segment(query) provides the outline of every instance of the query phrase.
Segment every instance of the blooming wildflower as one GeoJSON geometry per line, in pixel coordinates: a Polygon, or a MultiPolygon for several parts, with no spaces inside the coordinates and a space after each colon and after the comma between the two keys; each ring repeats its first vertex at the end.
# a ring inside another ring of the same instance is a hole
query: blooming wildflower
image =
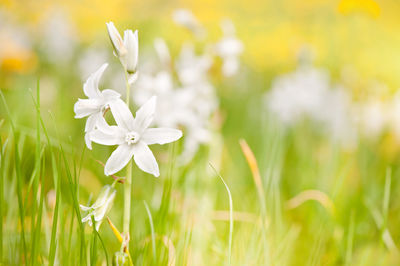
{"type": "Polygon", "coordinates": [[[162,65],[167,66],[171,64],[171,58],[169,50],[167,45],[164,39],[160,38],[156,38],[154,41],[154,47],[158,56],[160,60],[162,65]]]}
{"type": "Polygon", "coordinates": [[[85,138],[86,144],[89,149],[91,149],[91,142],[88,133],[96,128],[100,124],[107,124],[103,116],[105,112],[109,107],[110,103],[120,98],[120,94],[112,90],[108,89],[101,91],[98,88],[99,81],[108,64],[104,64],[95,72],[89,76],[83,87],[84,93],[89,99],[78,99],[74,106],[75,118],[79,118],[88,117],[85,128],[86,133],[85,138]]]}
{"type": "Polygon", "coordinates": [[[183,85],[192,85],[204,80],[206,76],[207,71],[209,70],[212,65],[213,61],[211,57],[208,54],[198,55],[195,54],[194,46],[191,44],[185,44],[182,48],[180,55],[176,63],[176,68],[179,79],[183,85]]]}
{"type": "Polygon", "coordinates": [[[60,64],[60,62],[66,62],[72,59],[74,53],[77,46],[77,38],[76,29],[67,14],[63,10],[57,9],[49,13],[51,15],[43,21],[43,25],[40,27],[43,31],[42,34],[43,34],[42,38],[44,39],[41,43],[42,48],[48,58],[51,62],[56,64],[60,64]]]}
{"type": "Polygon", "coordinates": [[[153,121],[156,108],[156,97],[154,96],[144,104],[136,113],[136,117],[134,118],[127,105],[121,100],[110,102],[110,109],[118,126],[102,126],[90,133],[90,139],[94,142],[104,145],[118,145],[117,149],[113,152],[107,161],[104,170],[106,175],[111,175],[121,170],[130,160],[133,156],[135,162],[142,171],[152,174],[157,177],[159,176],[159,170],[157,162],[153,154],[147,145],[156,144],[166,144],[177,140],[183,135],[180,130],[169,128],[148,128],[153,121]]]}
{"type": "Polygon", "coordinates": [[[93,222],[92,221],[92,217],[93,215],[96,225],[96,231],[98,231],[103,219],[107,213],[111,208],[116,194],[116,190],[112,187],[108,185],[107,185],[102,188],[102,189],[96,201],[95,201],[93,205],[89,206],[80,205],[81,210],[89,213],[83,218],[82,219],[82,223],[87,222],[88,222],[89,226],[92,226],[93,222]]]}
{"type": "Polygon", "coordinates": [[[344,143],[352,145],[355,139],[355,127],[351,115],[350,99],[346,90],[340,87],[333,88],[330,83],[330,79],[329,75],[326,71],[309,66],[301,66],[295,72],[283,75],[273,81],[272,89],[267,93],[265,98],[268,109],[278,117],[278,119],[286,125],[292,125],[296,123],[304,117],[309,118],[316,122],[322,123],[334,139],[338,139],[344,143]]]}
{"type": "Polygon", "coordinates": [[[237,73],[239,66],[239,56],[243,51],[243,44],[240,40],[236,38],[235,33],[235,29],[233,23],[229,20],[224,20],[221,24],[224,33],[224,37],[215,45],[215,50],[216,54],[220,56],[223,60],[222,71],[225,76],[231,76],[237,73]]]}
{"type": "MultiPolygon", "coordinates": [[[[132,32],[132,30],[124,30],[124,39],[122,39],[118,31],[112,22],[108,22],[110,23],[106,23],[110,39],[114,48],[116,56],[119,58],[126,71],[131,75],[135,74],[137,70],[138,56],[139,47],[138,42],[138,31],[132,32]]],[[[134,75],[132,79],[135,77],[134,75]]]]}
{"type": "Polygon", "coordinates": [[[208,54],[200,55],[196,54],[192,45],[184,45],[178,61],[174,64],[181,86],[179,86],[174,82],[173,75],[170,68],[171,63],[168,48],[163,40],[157,39],[154,45],[157,53],[161,62],[164,67],[159,68],[160,64],[155,67],[152,65],[146,68],[146,66],[142,67],[141,74],[136,84],[132,98],[135,103],[139,106],[143,104],[155,94],[157,98],[156,114],[154,118],[154,124],[161,127],[175,128],[181,127],[186,130],[182,154],[178,158],[179,162],[185,164],[191,161],[198,149],[200,144],[208,143],[211,138],[210,125],[209,121],[210,117],[217,107],[218,103],[214,88],[208,80],[208,71],[212,63],[212,59],[208,54]]]}

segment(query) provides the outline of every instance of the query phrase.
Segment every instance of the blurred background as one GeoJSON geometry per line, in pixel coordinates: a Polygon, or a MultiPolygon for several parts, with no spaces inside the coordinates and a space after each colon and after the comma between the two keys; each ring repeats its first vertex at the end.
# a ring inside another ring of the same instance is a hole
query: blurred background
{"type": "MultiPolygon", "coordinates": [[[[60,137],[71,162],[79,161],[84,145],[83,133],[84,121],[74,119],[73,103],[83,97],[82,83],[104,63],[109,62],[110,68],[101,81],[101,88],[112,88],[124,94],[124,85],[117,60],[113,55],[105,23],[112,20],[120,31],[127,28],[139,31],[139,72],[155,78],[164,59],[170,58],[173,88],[185,86],[181,72],[197,64],[196,58],[184,53],[187,43],[193,46],[193,54],[213,59],[203,68],[209,92],[202,102],[196,101],[196,108],[209,110],[202,117],[199,128],[177,122],[187,136],[172,151],[178,157],[183,154],[189,159],[174,168],[172,177],[156,179],[138,172],[134,209],[135,217],[132,241],[143,244],[132,245],[136,265],[147,265],[151,248],[145,240],[149,233],[146,213],[141,204],[142,199],[148,201],[155,216],[157,233],[168,236],[171,241],[159,240],[157,246],[163,254],[154,264],[170,265],[171,242],[174,247],[177,265],[221,265],[226,262],[229,228],[227,211],[229,207],[225,189],[208,165],[210,161],[226,180],[233,196],[235,228],[233,235],[232,265],[399,265],[400,178],[400,3],[395,0],[320,0],[240,1],[236,0],[202,1],[112,1],[94,0],[50,1],[0,0],[0,85],[19,131],[24,139],[24,171],[28,172],[33,156],[29,149],[35,143],[29,140],[35,136],[34,106],[28,89],[35,91],[39,78],[42,113],[51,134],[55,139],[54,123],[62,133],[60,137]],[[207,133],[190,133],[200,129],[207,133]],[[48,111],[54,115],[55,123],[48,111]]],[[[101,186],[111,182],[102,173],[103,169],[95,160],[105,160],[110,149],[97,148],[85,154],[80,181],[79,201],[84,202],[100,191],[101,186]]],[[[158,148],[162,171],[168,172],[171,162],[171,148],[158,148]]],[[[139,80],[133,97],[136,106],[141,105],[141,88],[146,86],[158,93],[158,86],[139,80]]],[[[3,142],[10,134],[4,108],[0,108],[0,118],[6,121],[0,128],[3,142]]],[[[104,239],[111,239],[108,247],[110,254],[119,248],[108,227],[104,232],[104,239]]],[[[49,214],[53,208],[51,196],[54,192],[51,182],[45,186],[49,214]]],[[[122,203],[122,190],[109,217],[118,217],[122,203]]],[[[73,216],[69,197],[65,196],[65,214],[73,216]]],[[[60,251],[59,262],[72,263],[69,258],[60,251]]],[[[7,204],[4,210],[10,218],[15,212],[7,204]]],[[[20,228],[9,226],[9,237],[20,228]]],[[[16,199],[11,189],[8,199],[16,199]]],[[[12,182],[13,171],[7,182],[12,182]]],[[[50,172],[45,178],[52,179],[50,172]]]]}

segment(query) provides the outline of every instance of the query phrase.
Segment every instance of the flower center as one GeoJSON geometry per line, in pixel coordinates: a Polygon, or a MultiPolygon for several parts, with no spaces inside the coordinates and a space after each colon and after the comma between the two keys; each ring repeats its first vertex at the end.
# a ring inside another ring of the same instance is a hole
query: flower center
{"type": "Polygon", "coordinates": [[[140,138],[140,136],[137,132],[131,131],[133,132],[128,132],[125,137],[125,141],[129,144],[128,145],[134,144],[138,142],[140,138]]]}

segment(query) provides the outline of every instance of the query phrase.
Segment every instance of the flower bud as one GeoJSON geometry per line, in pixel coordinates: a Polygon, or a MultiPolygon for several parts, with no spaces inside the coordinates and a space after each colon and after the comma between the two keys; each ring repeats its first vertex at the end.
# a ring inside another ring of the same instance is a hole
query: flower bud
{"type": "Polygon", "coordinates": [[[137,65],[138,61],[138,31],[132,32],[132,30],[126,30],[124,33],[124,40],[125,46],[127,50],[127,54],[124,56],[125,64],[126,69],[129,74],[132,74],[136,72],[137,65]]]}
{"type": "Polygon", "coordinates": [[[114,254],[112,264],[114,266],[118,266],[129,265],[129,258],[127,254],[119,251],[114,254]]]}
{"type": "Polygon", "coordinates": [[[110,23],[106,23],[109,36],[112,44],[114,48],[115,52],[118,57],[124,56],[127,52],[126,48],[120,34],[114,25],[113,22],[108,22],[110,23]]]}
{"type": "Polygon", "coordinates": [[[138,60],[138,52],[139,48],[138,43],[138,31],[133,32],[132,30],[125,30],[124,35],[124,39],[123,39],[114,25],[112,21],[106,24],[110,39],[115,51],[115,55],[119,58],[122,64],[128,73],[128,74],[132,74],[136,73],[137,66],[138,60]]]}

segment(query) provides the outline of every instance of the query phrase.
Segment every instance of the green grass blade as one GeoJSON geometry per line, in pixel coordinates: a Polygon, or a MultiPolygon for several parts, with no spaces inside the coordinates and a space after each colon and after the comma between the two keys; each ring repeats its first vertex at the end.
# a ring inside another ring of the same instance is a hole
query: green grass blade
{"type": "Polygon", "coordinates": [[[234,224],[233,217],[233,204],[231,192],[228,186],[222,177],[213,166],[211,163],[209,164],[216,174],[220,178],[224,185],[227,191],[229,199],[229,231],[228,250],[228,265],[231,265],[232,249],[233,229],[234,224]]]}
{"type": "Polygon", "coordinates": [[[148,213],[150,227],[151,231],[152,244],[153,256],[154,260],[156,260],[157,259],[156,250],[155,233],[153,221],[151,213],[147,203],[145,202],[147,201],[143,201],[144,205],[146,209],[147,215],[148,213]]]}
{"type": "Polygon", "coordinates": [[[27,255],[27,248],[25,236],[25,221],[24,217],[25,213],[23,202],[22,189],[22,183],[23,183],[21,171],[21,166],[18,147],[17,140],[17,135],[15,127],[13,123],[9,109],[4,96],[0,90],[0,94],[6,111],[6,113],[9,119],[14,141],[14,146],[15,152],[14,150],[15,169],[17,181],[17,194],[19,210],[19,214],[21,229],[20,235],[22,244],[23,251],[25,262],[28,260],[27,255]]]}
{"type": "Polygon", "coordinates": [[[61,198],[61,190],[57,164],[55,160],[53,153],[52,155],[52,166],[55,190],[56,192],[56,199],[54,211],[53,216],[53,220],[51,236],[50,244],[49,257],[49,265],[54,265],[56,249],[57,246],[56,241],[57,229],[59,213],[59,209],[61,198]]]}
{"type": "Polygon", "coordinates": [[[55,121],[55,119],[53,115],[51,115],[53,119],[54,124],[56,128],[56,133],[58,137],[59,141],[59,148],[61,156],[61,158],[63,162],[68,183],[68,187],[72,198],[73,206],[76,215],[80,233],[80,263],[83,264],[85,263],[85,256],[86,252],[85,245],[85,240],[84,227],[82,223],[77,193],[76,188],[76,184],[74,184],[73,178],[71,172],[65,153],[62,145],[60,139],[55,121]]]}

